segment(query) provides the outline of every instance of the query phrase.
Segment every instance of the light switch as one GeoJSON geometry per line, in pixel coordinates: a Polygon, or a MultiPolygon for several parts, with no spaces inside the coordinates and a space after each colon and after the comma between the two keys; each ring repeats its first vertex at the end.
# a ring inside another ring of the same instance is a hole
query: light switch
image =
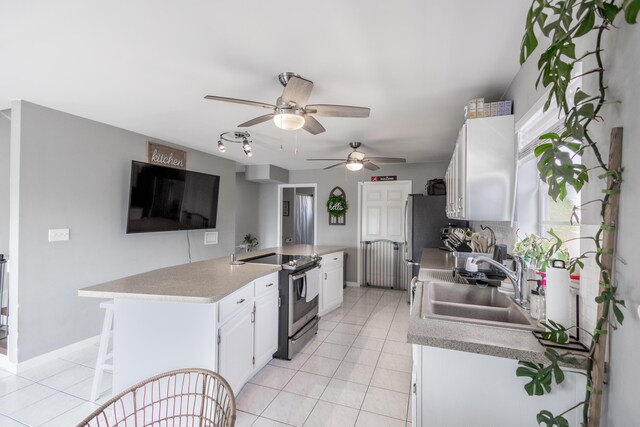
{"type": "Polygon", "coordinates": [[[64,228],[66,229],[49,229],[48,232],[48,241],[51,242],[64,241],[68,241],[70,237],[70,232],[68,228],[64,228]]]}
{"type": "Polygon", "coordinates": [[[215,232],[205,232],[204,235],[204,245],[207,245],[218,244],[218,233],[217,231],[215,232]]]}

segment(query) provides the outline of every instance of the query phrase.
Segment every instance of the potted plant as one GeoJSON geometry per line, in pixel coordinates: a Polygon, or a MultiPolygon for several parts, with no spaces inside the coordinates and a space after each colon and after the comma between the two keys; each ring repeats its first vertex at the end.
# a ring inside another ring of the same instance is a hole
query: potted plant
{"type": "Polygon", "coordinates": [[[253,250],[259,243],[257,237],[249,233],[244,236],[243,240],[243,244],[246,245],[246,250],[249,251],[253,250]]]}
{"type": "Polygon", "coordinates": [[[551,261],[554,259],[569,260],[569,253],[566,247],[563,245],[558,248],[548,239],[532,233],[518,240],[514,247],[513,253],[522,256],[528,268],[538,271],[545,272],[551,261]]]}

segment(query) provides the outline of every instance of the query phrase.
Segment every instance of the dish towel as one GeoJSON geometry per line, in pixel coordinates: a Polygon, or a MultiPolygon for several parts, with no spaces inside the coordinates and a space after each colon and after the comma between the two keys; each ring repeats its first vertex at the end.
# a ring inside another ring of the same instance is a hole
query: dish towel
{"type": "Polygon", "coordinates": [[[307,272],[306,277],[306,302],[310,302],[319,294],[320,274],[320,269],[315,268],[307,272]]]}

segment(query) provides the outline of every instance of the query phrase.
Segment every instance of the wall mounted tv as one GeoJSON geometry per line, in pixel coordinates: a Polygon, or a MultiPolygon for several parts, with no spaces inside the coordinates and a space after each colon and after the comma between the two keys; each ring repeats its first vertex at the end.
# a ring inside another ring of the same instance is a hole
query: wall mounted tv
{"type": "Polygon", "coordinates": [[[132,161],[131,172],[130,198],[126,233],[137,233],[216,228],[220,176],[213,175],[171,168],[134,161],[132,161]]]}

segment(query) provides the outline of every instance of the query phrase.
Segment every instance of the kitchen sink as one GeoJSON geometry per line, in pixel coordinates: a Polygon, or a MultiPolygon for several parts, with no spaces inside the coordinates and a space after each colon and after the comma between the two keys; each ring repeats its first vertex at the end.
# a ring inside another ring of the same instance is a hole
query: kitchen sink
{"type": "Polygon", "coordinates": [[[430,318],[463,322],[510,328],[531,330],[538,329],[537,321],[529,316],[513,299],[499,292],[497,288],[491,287],[481,288],[474,285],[449,283],[445,282],[424,282],[421,314],[423,318],[430,318]]]}

